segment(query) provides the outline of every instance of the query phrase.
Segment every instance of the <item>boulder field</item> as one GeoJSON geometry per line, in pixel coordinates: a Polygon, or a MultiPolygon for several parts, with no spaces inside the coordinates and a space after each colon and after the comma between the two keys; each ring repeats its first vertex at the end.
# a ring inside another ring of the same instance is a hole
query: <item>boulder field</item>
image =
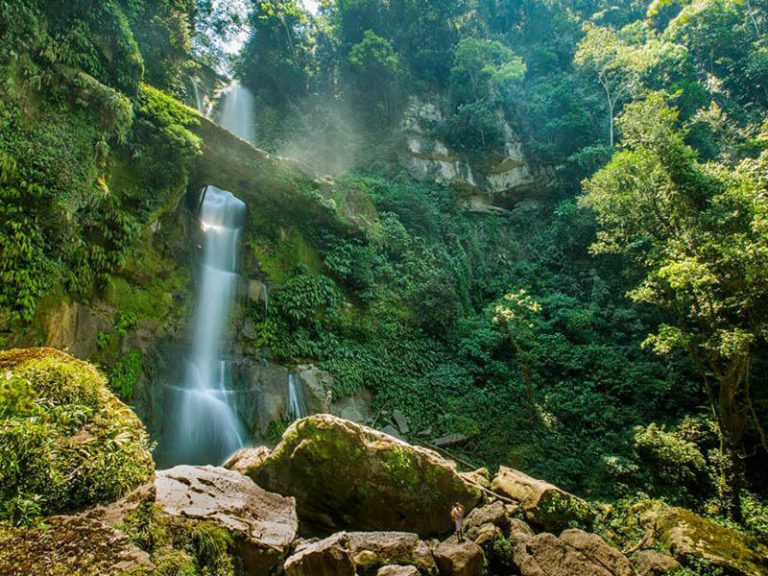
{"type": "Polygon", "coordinates": [[[730,574],[753,576],[768,574],[764,548],[736,532],[679,509],[669,509],[657,518],[656,547],[624,554],[596,534],[586,531],[595,517],[589,504],[558,488],[505,467],[482,489],[474,479],[487,476],[459,474],[454,464],[431,451],[409,445],[388,435],[324,414],[294,422],[275,449],[255,448],[238,451],[224,466],[181,466],[158,472],[152,480],[116,502],[74,514],[46,517],[44,526],[28,528],[0,528],[0,574],[11,576],[72,574],[76,576],[193,574],[269,576],[638,576],[666,574],[704,560],[716,563],[730,574]],[[448,513],[456,500],[467,508],[462,541],[453,535],[448,513]]]}

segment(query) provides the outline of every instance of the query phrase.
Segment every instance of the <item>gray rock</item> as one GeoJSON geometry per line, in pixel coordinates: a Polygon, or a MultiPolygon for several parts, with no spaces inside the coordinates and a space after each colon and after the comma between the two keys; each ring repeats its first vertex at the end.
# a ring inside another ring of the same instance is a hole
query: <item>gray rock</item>
{"type": "Polygon", "coordinates": [[[393,419],[397,427],[401,434],[408,434],[410,430],[408,424],[408,420],[405,414],[401,410],[396,409],[393,413],[393,419]]]}
{"type": "Polygon", "coordinates": [[[294,499],[267,492],[258,486],[246,476],[234,471],[210,466],[201,467],[179,466],[172,469],[158,472],[155,482],[155,502],[168,514],[188,519],[210,522],[225,529],[234,536],[238,553],[243,559],[245,567],[252,574],[267,574],[280,563],[295,538],[298,524],[294,499]]]}
{"type": "Polygon", "coordinates": [[[683,564],[693,560],[702,559],[725,569],[726,573],[744,576],[765,576],[768,572],[768,547],[756,539],[717,524],[683,508],[672,508],[662,515],[657,522],[658,542],[668,549],[675,558],[683,564]]]}

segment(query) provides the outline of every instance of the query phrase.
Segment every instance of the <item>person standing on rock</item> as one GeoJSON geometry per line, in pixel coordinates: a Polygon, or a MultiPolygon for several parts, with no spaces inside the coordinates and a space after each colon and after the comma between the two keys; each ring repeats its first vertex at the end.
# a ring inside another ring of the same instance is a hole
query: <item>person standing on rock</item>
{"type": "Polygon", "coordinates": [[[465,510],[462,504],[456,501],[451,511],[451,518],[454,523],[455,529],[455,533],[459,542],[463,542],[463,525],[465,510]]]}

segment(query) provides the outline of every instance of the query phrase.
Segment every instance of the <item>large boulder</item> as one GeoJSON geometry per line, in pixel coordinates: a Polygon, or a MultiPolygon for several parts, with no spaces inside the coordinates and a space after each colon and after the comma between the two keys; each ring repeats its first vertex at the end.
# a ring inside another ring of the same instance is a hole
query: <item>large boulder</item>
{"type": "Polygon", "coordinates": [[[511,563],[521,576],[633,576],[632,568],[628,559],[607,544],[598,536],[577,530],[568,530],[559,538],[548,532],[529,537],[524,531],[515,531],[512,536],[513,545],[511,563]]]}
{"type": "Polygon", "coordinates": [[[451,529],[450,510],[454,502],[460,502],[470,511],[480,500],[480,491],[464,482],[449,463],[434,452],[409,445],[390,436],[360,425],[328,415],[317,415],[296,422],[287,430],[271,455],[259,464],[245,471],[258,484],[269,490],[296,497],[299,515],[306,523],[324,529],[391,530],[409,531],[424,535],[445,533],[451,529]]]}
{"type": "Polygon", "coordinates": [[[7,576],[57,576],[61,575],[96,576],[111,574],[139,574],[152,572],[155,567],[147,554],[136,547],[128,536],[100,520],[83,515],[70,516],[54,516],[46,519],[45,527],[27,528],[11,528],[0,524],[0,574],[7,576]]]}
{"type": "Polygon", "coordinates": [[[482,548],[473,542],[466,539],[461,542],[454,536],[439,544],[434,550],[433,554],[441,575],[448,576],[479,576],[483,573],[484,565],[484,554],[482,548]]]}
{"type": "Polygon", "coordinates": [[[684,564],[701,559],[721,567],[729,574],[748,576],[765,576],[768,572],[768,547],[753,538],[717,524],[683,508],[671,508],[657,519],[657,539],[679,561],[684,564]]]}
{"type": "Polygon", "coordinates": [[[437,574],[437,567],[429,548],[416,534],[400,532],[354,532],[348,534],[348,546],[359,574],[376,573],[377,569],[388,565],[415,566],[423,576],[432,576],[437,574]]]}
{"type": "Polygon", "coordinates": [[[590,527],[595,517],[594,511],[587,502],[547,482],[533,478],[517,470],[502,466],[492,482],[492,490],[519,502],[524,510],[526,518],[530,523],[544,530],[556,532],[572,526],[590,527]]]}
{"type": "Polygon", "coordinates": [[[168,470],[158,472],[155,482],[155,503],[169,515],[195,521],[204,521],[223,528],[233,536],[237,552],[247,572],[256,576],[266,575],[282,561],[295,537],[298,525],[294,499],[267,492],[240,473],[225,469],[209,466],[201,467],[179,466],[168,470]]]}

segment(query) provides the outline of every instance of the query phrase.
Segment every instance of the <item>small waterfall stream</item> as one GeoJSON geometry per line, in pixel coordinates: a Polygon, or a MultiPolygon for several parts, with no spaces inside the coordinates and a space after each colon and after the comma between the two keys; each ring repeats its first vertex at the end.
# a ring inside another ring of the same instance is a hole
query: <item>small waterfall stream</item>
{"type": "Polygon", "coordinates": [[[294,371],[288,374],[288,419],[291,421],[306,417],[308,413],[306,401],[304,395],[303,387],[300,382],[298,376],[294,371]]]}

